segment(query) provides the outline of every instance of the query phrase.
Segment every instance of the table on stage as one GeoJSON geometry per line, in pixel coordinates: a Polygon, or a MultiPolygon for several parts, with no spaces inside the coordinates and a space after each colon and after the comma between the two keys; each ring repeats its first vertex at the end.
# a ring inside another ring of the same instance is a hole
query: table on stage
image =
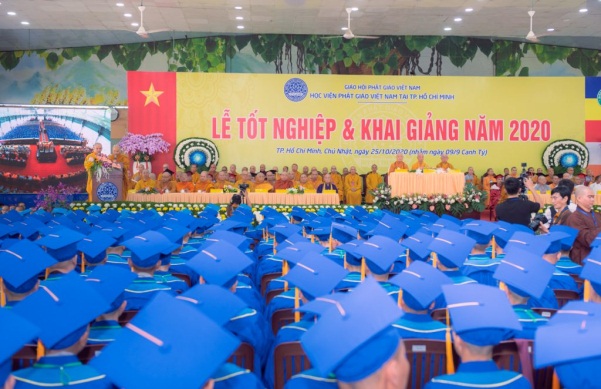
{"type": "MultiPolygon", "coordinates": [[[[247,194],[250,205],[261,204],[303,205],[311,205],[315,204],[324,205],[339,205],[339,197],[336,193],[330,194],[307,193],[303,194],[267,193],[258,193],[252,192],[247,194]]],[[[128,193],[126,201],[137,202],[178,203],[206,203],[225,204],[229,203],[234,193],[184,193],[150,194],[128,193]]]]}
{"type": "Polygon", "coordinates": [[[392,196],[399,196],[405,194],[447,194],[447,195],[463,193],[465,182],[465,178],[464,174],[460,172],[436,173],[421,173],[393,172],[388,175],[388,183],[391,187],[391,192],[392,196]]]}

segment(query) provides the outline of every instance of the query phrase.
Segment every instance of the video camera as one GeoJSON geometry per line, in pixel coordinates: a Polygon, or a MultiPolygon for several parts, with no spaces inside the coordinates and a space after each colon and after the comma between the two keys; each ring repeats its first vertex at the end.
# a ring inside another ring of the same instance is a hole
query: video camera
{"type": "Polygon", "coordinates": [[[529,178],[526,168],[527,166],[527,162],[523,162],[521,163],[522,171],[519,178],[520,187],[521,191],[520,196],[521,199],[527,199],[526,187],[525,186],[524,180],[529,178]]]}

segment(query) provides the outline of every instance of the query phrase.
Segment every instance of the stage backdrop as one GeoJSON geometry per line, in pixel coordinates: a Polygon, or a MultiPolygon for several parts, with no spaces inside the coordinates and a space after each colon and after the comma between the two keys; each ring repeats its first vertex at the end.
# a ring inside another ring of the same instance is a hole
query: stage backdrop
{"type": "Polygon", "coordinates": [[[63,106],[1,106],[0,111],[0,193],[34,193],[51,185],[55,186],[61,183],[65,185],[78,187],[80,192],[85,192],[87,174],[83,166],[85,155],[91,152],[92,145],[97,142],[103,144],[103,152],[110,153],[110,110],[106,108],[63,106]]]}
{"type": "Polygon", "coordinates": [[[448,154],[454,167],[463,170],[472,165],[481,174],[490,166],[496,170],[526,162],[528,166],[541,167],[550,154],[558,158],[567,152],[574,152],[578,158],[600,163],[599,137],[601,113],[601,78],[571,78],[413,77],[384,76],[280,75],[128,72],[129,131],[135,133],[162,132],[174,151],[173,155],[159,157],[159,164],[174,157],[180,166],[190,159],[207,164],[218,157],[221,165],[234,163],[240,166],[266,164],[267,168],[295,163],[321,168],[325,166],[356,166],[359,172],[366,172],[374,162],[384,171],[399,152],[405,154],[405,161],[411,166],[419,152],[426,154],[426,162],[435,166],[443,152],[448,154]],[[554,141],[571,139],[569,150],[548,148],[554,141]]]}

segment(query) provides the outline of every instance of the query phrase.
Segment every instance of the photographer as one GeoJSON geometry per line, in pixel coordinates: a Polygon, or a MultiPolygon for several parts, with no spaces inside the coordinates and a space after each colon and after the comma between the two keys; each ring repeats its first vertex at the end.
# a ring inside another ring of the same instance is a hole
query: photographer
{"type": "Polygon", "coordinates": [[[531,213],[535,213],[539,211],[542,200],[536,191],[534,191],[534,184],[530,178],[519,178],[508,177],[505,181],[505,188],[507,192],[507,200],[496,207],[496,212],[498,219],[510,223],[521,224],[526,226],[530,225],[531,213]],[[522,193],[523,189],[520,180],[523,180],[523,185],[533,193],[535,202],[523,198],[522,193]]]}
{"type": "Polygon", "coordinates": [[[242,201],[242,196],[238,194],[234,194],[231,199],[230,203],[227,205],[226,212],[226,217],[230,217],[235,210],[241,205],[242,201]]]}

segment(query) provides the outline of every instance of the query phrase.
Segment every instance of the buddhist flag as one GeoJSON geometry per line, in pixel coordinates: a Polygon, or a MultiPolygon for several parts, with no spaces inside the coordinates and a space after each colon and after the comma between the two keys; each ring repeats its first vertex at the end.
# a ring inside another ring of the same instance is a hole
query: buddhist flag
{"type": "MultiPolygon", "coordinates": [[[[162,133],[165,141],[170,143],[173,148],[176,144],[177,119],[176,111],[177,107],[176,72],[127,72],[128,92],[128,132],[136,134],[146,135],[154,133],[162,133]]],[[[162,171],[162,165],[167,162],[174,171],[172,154],[168,153],[163,153],[154,156],[151,162],[155,173],[162,171]]]]}
{"type": "Polygon", "coordinates": [[[589,151],[589,166],[592,168],[601,168],[601,77],[585,77],[585,138],[586,146],[589,151]]]}

